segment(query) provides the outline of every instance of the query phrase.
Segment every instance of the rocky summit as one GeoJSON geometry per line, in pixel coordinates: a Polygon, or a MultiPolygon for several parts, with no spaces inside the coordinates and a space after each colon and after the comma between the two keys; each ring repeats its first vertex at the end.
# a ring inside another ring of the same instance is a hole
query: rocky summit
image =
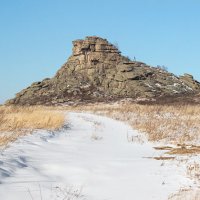
{"type": "Polygon", "coordinates": [[[64,64],[57,72],[55,76],[51,79],[47,78],[42,81],[33,83],[32,85],[18,93],[15,98],[7,101],[8,105],[12,104],[23,105],[47,105],[64,104],[78,102],[86,102],[109,101],[121,99],[132,99],[138,101],[143,99],[146,100],[155,100],[160,97],[187,94],[193,94],[200,91],[200,83],[193,79],[192,75],[186,74],[184,76],[178,77],[173,74],[168,72],[160,67],[153,67],[141,62],[131,60],[127,57],[121,55],[121,53],[117,47],[106,40],[95,36],[87,37],[83,40],[77,40],[73,41],[73,47],[72,54],[64,64]]]}

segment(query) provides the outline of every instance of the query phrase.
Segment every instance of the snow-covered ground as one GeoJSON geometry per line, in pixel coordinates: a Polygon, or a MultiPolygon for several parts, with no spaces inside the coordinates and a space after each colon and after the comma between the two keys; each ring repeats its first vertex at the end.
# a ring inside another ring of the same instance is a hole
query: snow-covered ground
{"type": "Polygon", "coordinates": [[[0,157],[0,200],[48,200],[61,199],[74,200],[78,199],[91,200],[159,200],[167,200],[169,195],[177,191],[182,187],[192,184],[189,178],[185,177],[185,170],[172,160],[164,161],[152,159],[152,157],[159,156],[161,152],[154,150],[152,144],[147,142],[141,143],[138,136],[138,132],[131,129],[131,127],[121,122],[104,117],[81,113],[68,113],[67,119],[70,127],[59,132],[37,131],[31,135],[23,137],[9,146],[9,148],[2,150],[0,157]]]}

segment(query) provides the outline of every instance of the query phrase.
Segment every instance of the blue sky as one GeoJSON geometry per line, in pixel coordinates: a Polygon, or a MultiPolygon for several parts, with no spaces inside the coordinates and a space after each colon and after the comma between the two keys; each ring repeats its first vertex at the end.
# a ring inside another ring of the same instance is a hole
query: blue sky
{"type": "Polygon", "coordinates": [[[8,0],[0,0],[0,104],[7,99],[13,97],[15,93],[26,87],[33,82],[48,77],[52,77],[55,73],[66,60],[71,53],[72,46],[71,41],[73,40],[95,35],[106,38],[113,43],[117,43],[122,53],[131,58],[136,57],[136,59],[151,65],[162,65],[167,66],[168,70],[178,75],[185,72],[193,74],[196,79],[200,80],[200,0],[93,0],[8,0]]]}

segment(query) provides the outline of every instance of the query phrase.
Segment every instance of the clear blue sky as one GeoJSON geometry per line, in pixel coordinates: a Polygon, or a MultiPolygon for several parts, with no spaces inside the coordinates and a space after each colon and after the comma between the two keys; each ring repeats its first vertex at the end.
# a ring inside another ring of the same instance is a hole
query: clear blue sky
{"type": "Polygon", "coordinates": [[[80,39],[86,36],[95,35],[107,38],[110,42],[117,43],[122,53],[131,58],[136,57],[136,59],[151,65],[164,65],[172,72],[178,75],[187,72],[193,74],[196,79],[200,80],[200,0],[93,0],[0,0],[0,103],[13,96],[17,92],[26,87],[34,81],[38,81],[46,77],[52,77],[59,68],[66,60],[71,53],[71,41],[75,39],[80,39]]]}

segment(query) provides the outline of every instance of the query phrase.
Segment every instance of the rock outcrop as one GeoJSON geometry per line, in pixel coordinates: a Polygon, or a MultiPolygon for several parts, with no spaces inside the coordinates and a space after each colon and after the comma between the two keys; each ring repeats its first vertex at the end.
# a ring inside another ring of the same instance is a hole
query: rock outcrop
{"type": "Polygon", "coordinates": [[[67,103],[71,102],[94,101],[104,101],[124,98],[141,99],[155,99],[159,97],[167,95],[193,93],[200,90],[200,83],[194,80],[192,76],[187,74],[181,77],[178,77],[160,68],[148,66],[144,63],[130,60],[129,58],[122,56],[117,47],[111,44],[105,39],[94,36],[92,37],[86,37],[85,40],[79,40],[73,41],[73,52],[65,64],[61,67],[53,78],[34,83],[29,87],[18,93],[14,99],[7,101],[7,104],[27,105],[50,105],[67,103]]]}

